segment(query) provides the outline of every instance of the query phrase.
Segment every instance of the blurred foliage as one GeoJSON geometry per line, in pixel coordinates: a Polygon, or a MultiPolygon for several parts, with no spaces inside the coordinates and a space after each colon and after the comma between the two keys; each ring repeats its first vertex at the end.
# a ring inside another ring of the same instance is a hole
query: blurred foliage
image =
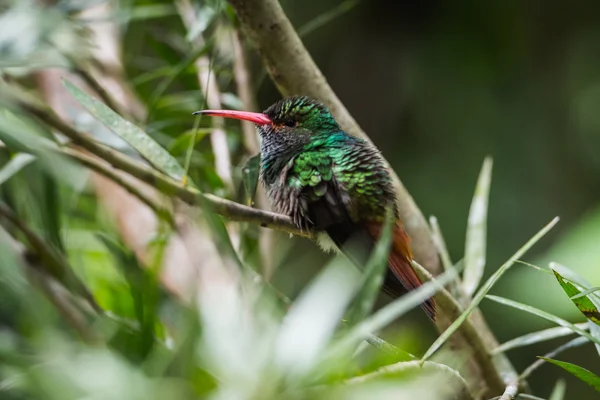
{"type": "MultiPolygon", "coordinates": [[[[294,302],[291,307],[250,272],[261,268],[257,228],[241,225],[240,246],[234,247],[221,218],[208,213],[197,221],[206,224],[220,252],[215,265],[240,265],[241,284],[209,291],[201,304],[187,304],[168,291],[160,281],[159,270],[168,240],[179,232],[161,223],[151,242],[152,260],[142,262],[124,242],[118,221],[111,219],[89,180],[89,172],[57,151],[65,141],[42,122],[15,106],[15,86],[38,99],[44,98],[40,76],[53,67],[64,73],[97,68],[98,48],[89,29],[104,25],[106,17],[87,12],[96,5],[111,4],[108,22],[116,27],[122,70],[114,73],[141,104],[142,113],[127,103],[121,124],[140,127],[125,142],[109,129],[116,116],[106,112],[99,122],[69,104],[64,106],[77,127],[135,159],[178,169],[192,152],[186,172],[200,190],[247,203],[257,180],[238,123],[225,122],[237,192],[230,192],[216,172],[208,119],[194,120],[190,113],[206,105],[195,62],[206,55],[221,89],[220,100],[227,109],[244,107],[237,95],[230,33],[237,25],[231,8],[221,0],[194,2],[196,23],[186,30],[175,2],[152,0],[89,1],[73,0],[48,1],[18,0],[0,2],[0,200],[33,235],[1,215],[0,222],[0,393],[1,399],[228,398],[448,398],[462,384],[453,374],[434,366],[419,371],[410,353],[423,354],[435,335],[422,316],[412,313],[380,333],[400,349],[389,351],[359,347],[333,352],[353,330],[337,323],[347,313],[363,322],[375,299],[373,289],[380,271],[375,253],[366,281],[341,261],[320,253],[312,243],[276,234],[271,247],[276,266],[271,284],[294,302]],[[77,294],[72,278],[56,281],[48,276],[48,259],[54,267],[71,267],[104,311],[93,311],[77,294]],[[159,159],[136,144],[149,139],[163,147],[159,159]]],[[[461,260],[466,244],[472,292],[541,226],[557,214],[562,222],[529,260],[545,269],[551,261],[568,265],[575,276],[560,275],[581,292],[600,284],[600,222],[598,178],[600,174],[600,70],[598,2],[578,1],[576,7],[555,2],[417,2],[281,0],[283,6],[337,93],[390,161],[425,213],[437,215],[453,261],[461,260]],[[488,180],[478,192],[486,203],[483,224],[466,225],[480,162],[490,154],[495,162],[487,216],[488,180]],[[578,273],[592,282],[578,282],[578,273]]],[[[517,263],[493,291],[567,320],[585,320],[552,276],[517,263]]],[[[483,301],[482,309],[501,342],[550,325],[525,313],[483,301]]],[[[568,398],[593,398],[595,391],[557,368],[546,365],[529,379],[535,394],[549,396],[557,377],[566,377],[568,398]]],[[[509,355],[519,371],[562,343],[556,331],[531,340],[509,355]]],[[[259,105],[264,108],[279,96],[254,55],[250,65],[259,105]]],[[[589,342],[582,349],[562,356],[597,373],[597,354],[590,358],[589,342]]],[[[390,311],[387,298],[380,297],[375,309],[390,311]]],[[[590,292],[580,299],[595,299],[598,293],[590,292]]]]}

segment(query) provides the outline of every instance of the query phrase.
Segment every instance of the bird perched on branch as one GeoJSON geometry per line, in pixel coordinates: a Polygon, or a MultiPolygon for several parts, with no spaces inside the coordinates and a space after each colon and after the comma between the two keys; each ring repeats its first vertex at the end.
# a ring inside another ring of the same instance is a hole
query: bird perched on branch
{"type": "MultiPolygon", "coordinates": [[[[277,102],[261,113],[226,110],[206,110],[193,113],[251,121],[256,125],[261,139],[260,177],[275,211],[289,216],[300,229],[309,229],[317,231],[319,244],[325,249],[332,244],[347,255],[357,266],[363,266],[381,235],[388,209],[392,208],[396,222],[392,229],[392,241],[388,262],[388,269],[382,289],[394,298],[420,286],[421,282],[410,264],[412,257],[408,238],[399,219],[396,207],[396,196],[391,177],[377,148],[367,141],[350,135],[342,130],[327,108],[322,104],[307,97],[290,97],[277,102]]],[[[435,305],[433,299],[428,299],[421,305],[430,318],[435,319],[435,305]]]]}

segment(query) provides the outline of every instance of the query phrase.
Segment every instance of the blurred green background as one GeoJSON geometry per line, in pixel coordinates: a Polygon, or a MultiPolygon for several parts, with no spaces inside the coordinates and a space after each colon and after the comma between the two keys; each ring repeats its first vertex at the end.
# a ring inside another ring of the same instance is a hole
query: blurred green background
{"type": "MultiPolygon", "coordinates": [[[[600,285],[600,40],[599,1],[518,1],[369,1],[358,2],[349,12],[304,37],[304,41],[341,100],[386,156],[426,216],[437,215],[454,262],[462,258],[468,210],[479,170],[486,154],[494,158],[488,225],[488,251],[486,278],[536,231],[556,215],[562,219],[557,227],[525,257],[527,261],[546,267],[550,260],[566,265],[582,274],[595,286],[600,285]]],[[[553,279],[521,265],[515,265],[492,292],[529,304],[572,320],[583,320],[553,279]]],[[[549,324],[526,314],[484,302],[482,309],[500,342],[549,324]]],[[[296,27],[301,27],[316,16],[344,3],[337,1],[281,1],[296,27]]],[[[557,346],[560,341],[553,341],[509,353],[518,370],[528,365],[533,358],[557,346]]],[[[598,362],[587,346],[562,357],[598,372],[598,362]]],[[[563,373],[546,365],[529,381],[537,389],[563,373]]],[[[569,378],[567,398],[595,398],[592,391],[569,378]],[[575,386],[583,391],[571,392],[575,386]]],[[[275,89],[265,81],[259,93],[263,108],[279,97],[275,89]]]]}
{"type": "MultiPolygon", "coordinates": [[[[437,216],[454,262],[462,259],[467,218],[477,176],[486,155],[494,159],[488,226],[486,278],[555,215],[561,218],[559,225],[525,257],[527,261],[545,268],[553,260],[582,274],[594,286],[600,285],[600,24],[600,3],[596,1],[475,1],[281,0],[281,4],[338,96],[388,159],[426,216],[437,216]]],[[[200,48],[191,45],[181,19],[171,1],[143,0],[115,1],[116,11],[109,18],[120,27],[125,80],[149,112],[139,124],[181,161],[185,158],[185,142],[176,140],[195,123],[190,114],[204,105],[193,62],[198,54],[209,54],[221,88],[223,107],[239,107],[232,68],[232,47],[225,38],[230,22],[215,27],[210,15],[202,27],[208,45],[200,48]]],[[[92,194],[62,187],[66,198],[78,192],[77,200],[61,207],[73,213],[65,223],[72,232],[68,244],[73,262],[93,276],[91,289],[115,310],[131,308],[113,299],[107,282],[114,281],[114,271],[104,269],[110,257],[87,232],[115,229],[105,221],[92,194]]],[[[494,289],[493,293],[539,307],[574,322],[584,320],[551,276],[516,264],[494,289]]],[[[277,268],[272,282],[286,293],[294,297],[330,258],[310,242],[277,234],[274,243],[277,268]]],[[[83,9],[101,1],[60,1],[50,2],[54,10],[43,15],[47,25],[29,29],[32,39],[11,24],[12,31],[0,27],[0,51],[6,62],[45,48],[41,37],[62,25],[68,11],[83,9]]],[[[551,325],[533,316],[484,301],[481,308],[500,342],[551,325]]],[[[240,193],[231,193],[214,170],[210,142],[202,136],[191,159],[190,175],[205,191],[240,200],[240,193]]],[[[397,325],[423,352],[435,338],[434,330],[417,309],[397,325]]],[[[250,70],[260,110],[281,97],[267,77],[258,56],[250,50],[250,70]]],[[[236,186],[239,190],[240,171],[247,157],[238,124],[228,122],[227,129],[236,186]]],[[[565,341],[561,338],[508,353],[518,371],[565,341]]],[[[528,380],[537,395],[547,397],[555,380],[566,374],[554,366],[545,365],[528,380]]],[[[42,182],[35,181],[36,171],[30,171],[25,187],[12,181],[12,201],[20,209],[18,191],[31,202],[48,194],[42,182]]],[[[599,372],[597,355],[589,343],[559,357],[599,372]]],[[[68,55],[85,59],[89,50],[82,42],[87,35],[67,29],[64,38],[68,55]]],[[[567,375],[567,399],[592,399],[595,395],[591,388],[567,375]]],[[[216,0],[197,3],[220,11],[220,19],[229,21],[226,7],[216,0]]],[[[23,71],[12,71],[26,87],[36,88],[36,80],[23,71]]],[[[29,12],[41,11],[39,3],[31,2],[29,12]]],[[[5,1],[2,12],[18,3],[5,1]]],[[[86,23],[103,24],[93,18],[86,23]]]]}

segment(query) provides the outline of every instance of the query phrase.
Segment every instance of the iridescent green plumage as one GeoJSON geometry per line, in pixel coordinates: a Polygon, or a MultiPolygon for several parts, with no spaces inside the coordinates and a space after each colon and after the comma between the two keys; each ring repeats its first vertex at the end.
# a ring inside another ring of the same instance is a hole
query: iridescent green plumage
{"type": "MultiPolygon", "coordinates": [[[[397,222],[394,228],[388,264],[389,268],[384,285],[384,290],[395,297],[405,290],[411,290],[422,284],[410,265],[411,256],[409,241],[396,212],[396,199],[391,177],[377,148],[368,142],[350,135],[343,131],[327,109],[320,103],[306,97],[291,97],[275,103],[261,114],[255,113],[209,110],[204,114],[251,120],[256,123],[261,137],[261,178],[275,211],[290,216],[300,229],[312,229],[326,234],[337,247],[359,266],[364,265],[381,233],[382,226],[389,208],[394,210],[397,222]]],[[[434,318],[435,313],[433,299],[424,302],[423,307],[430,317],[434,318]]]]}

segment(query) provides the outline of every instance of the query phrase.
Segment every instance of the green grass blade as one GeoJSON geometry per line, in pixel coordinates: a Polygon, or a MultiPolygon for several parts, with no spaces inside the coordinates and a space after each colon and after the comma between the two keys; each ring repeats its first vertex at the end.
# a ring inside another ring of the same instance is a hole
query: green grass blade
{"type": "Polygon", "coordinates": [[[556,383],[550,396],[548,400],[564,400],[566,391],[566,384],[564,380],[563,379],[559,379],[556,383]]]}
{"type": "Polygon", "coordinates": [[[4,165],[4,166],[0,171],[0,185],[7,181],[9,179],[16,174],[26,166],[35,160],[35,157],[29,154],[23,153],[19,153],[12,157],[10,161],[4,165]]]}
{"type": "Polygon", "coordinates": [[[462,324],[466,320],[470,314],[479,304],[494,285],[507,270],[514,264],[516,260],[520,258],[551,229],[555,226],[560,218],[556,217],[535,235],[497,270],[485,283],[477,293],[467,308],[438,338],[430,347],[425,354],[422,359],[424,361],[430,358],[450,337],[462,324]]]}
{"type": "Polygon", "coordinates": [[[446,270],[452,267],[453,265],[451,258],[438,221],[437,217],[433,216],[430,216],[429,221],[432,232],[432,235],[434,243],[435,244],[441,259],[444,269],[446,270]]]}
{"type": "Polygon", "coordinates": [[[349,266],[343,256],[339,255],[317,277],[295,302],[285,318],[277,338],[275,349],[275,363],[292,375],[301,376],[308,372],[320,358],[335,330],[360,281],[358,273],[349,266]]]}
{"type": "Polygon", "coordinates": [[[537,316],[552,322],[556,324],[570,329],[576,333],[587,338],[592,342],[600,344],[600,339],[594,337],[589,333],[575,325],[563,319],[544,311],[528,305],[498,296],[491,295],[487,295],[486,298],[501,304],[521,310],[537,316]]]}
{"type": "Polygon", "coordinates": [[[542,358],[546,361],[562,368],[568,372],[575,376],[595,389],[596,391],[600,392],[600,379],[597,375],[590,371],[584,368],[574,364],[549,358],[542,358]]]}
{"type": "MultiPolygon", "coordinates": [[[[524,335],[508,341],[500,345],[491,351],[491,355],[497,354],[521,347],[566,336],[574,333],[571,329],[563,327],[554,327],[552,328],[546,329],[524,335]]],[[[588,325],[587,323],[580,323],[574,325],[582,329],[587,329],[588,325]]]]}
{"type": "Polygon", "coordinates": [[[464,256],[465,267],[463,275],[463,287],[466,294],[470,297],[475,293],[482,279],[485,266],[486,256],[487,224],[487,217],[492,170],[493,162],[491,158],[487,157],[484,162],[477,183],[469,214],[465,246],[465,258],[464,256]]]}
{"type": "Polygon", "coordinates": [[[346,0],[334,8],[321,14],[298,29],[298,35],[302,37],[314,31],[327,24],[338,17],[351,10],[359,4],[360,0],[346,0]]]}
{"type": "Polygon", "coordinates": [[[456,278],[458,274],[457,269],[453,268],[438,276],[434,281],[425,282],[423,285],[392,302],[355,326],[344,335],[336,345],[332,346],[330,354],[335,355],[345,351],[366,338],[372,333],[377,332],[407,312],[418,306],[427,299],[431,297],[447,284],[456,278]]]}
{"type": "MultiPolygon", "coordinates": [[[[589,322],[590,334],[596,338],[600,339],[600,326],[598,322],[599,315],[594,312],[595,309],[596,313],[600,307],[600,298],[594,290],[582,298],[576,296],[591,287],[591,285],[587,280],[572,270],[564,266],[557,263],[550,263],[550,270],[556,275],[557,272],[571,283],[567,295],[571,292],[576,299],[571,299],[579,309],[578,302],[584,309],[587,308],[591,312],[590,317],[586,316],[589,322]]],[[[594,344],[599,355],[600,353],[600,344],[594,344]]]]}
{"type": "Polygon", "coordinates": [[[588,295],[597,292],[595,291],[600,291],[600,287],[594,287],[587,289],[569,298],[572,300],[575,300],[582,297],[588,296],[588,295]]]}
{"type": "MultiPolygon", "coordinates": [[[[580,336],[560,346],[545,355],[544,357],[551,358],[555,357],[559,354],[569,349],[577,347],[590,342],[588,339],[582,336],[580,336]]],[[[546,362],[542,359],[538,359],[520,373],[519,380],[523,381],[527,380],[530,375],[542,365],[546,362]]]]}
{"type": "Polygon", "coordinates": [[[138,127],[123,118],[114,111],[104,104],[86,93],[82,90],[67,80],[63,80],[63,84],[69,92],[78,102],[84,106],[93,117],[102,123],[132,146],[143,156],[158,169],[175,179],[181,180],[185,175],[184,170],[174,158],[161,146],[145,132],[138,127]]]}
{"type": "Polygon", "coordinates": [[[598,309],[592,301],[586,296],[578,297],[574,299],[573,297],[581,294],[581,292],[576,286],[569,282],[558,272],[553,270],[555,276],[562,288],[582,314],[587,318],[600,326],[600,313],[598,309]]]}
{"type": "Polygon", "coordinates": [[[260,168],[260,154],[256,154],[248,159],[242,169],[242,180],[245,192],[245,204],[249,206],[253,206],[259,180],[260,168]]]}
{"type": "Polygon", "coordinates": [[[347,313],[347,319],[350,326],[354,325],[363,320],[371,311],[379,293],[383,282],[386,269],[388,265],[388,259],[392,237],[394,221],[391,213],[388,213],[388,217],[384,226],[382,234],[365,267],[363,274],[363,281],[362,287],[355,298],[352,306],[347,313]]]}

